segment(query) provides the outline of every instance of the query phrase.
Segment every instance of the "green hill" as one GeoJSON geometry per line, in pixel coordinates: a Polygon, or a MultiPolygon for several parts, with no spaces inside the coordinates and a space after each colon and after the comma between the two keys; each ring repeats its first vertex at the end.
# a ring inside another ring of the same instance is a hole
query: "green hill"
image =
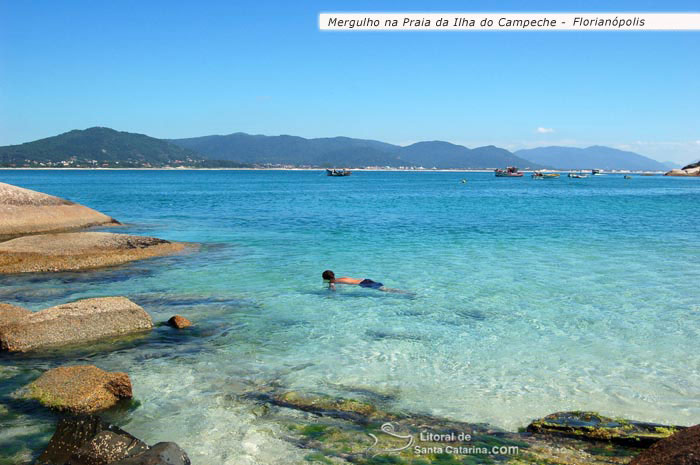
{"type": "Polygon", "coordinates": [[[122,132],[102,127],[95,127],[83,130],[75,130],[55,136],[18,145],[0,147],[0,166],[9,167],[137,167],[192,166],[205,163],[204,158],[193,151],[168,142],[141,134],[122,132]]]}

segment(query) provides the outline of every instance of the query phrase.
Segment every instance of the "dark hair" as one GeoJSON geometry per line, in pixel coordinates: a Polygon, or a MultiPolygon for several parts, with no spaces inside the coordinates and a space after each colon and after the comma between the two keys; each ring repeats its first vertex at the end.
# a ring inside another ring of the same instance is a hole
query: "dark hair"
{"type": "Polygon", "coordinates": [[[330,280],[328,281],[334,282],[335,280],[335,276],[333,271],[329,270],[325,270],[322,274],[322,278],[325,280],[330,280]]]}

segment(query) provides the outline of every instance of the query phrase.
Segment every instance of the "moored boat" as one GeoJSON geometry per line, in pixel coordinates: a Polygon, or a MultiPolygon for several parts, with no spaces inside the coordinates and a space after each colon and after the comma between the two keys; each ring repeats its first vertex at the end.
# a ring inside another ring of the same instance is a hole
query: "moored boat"
{"type": "Polygon", "coordinates": [[[533,172],[532,177],[534,179],[552,179],[559,178],[561,174],[557,173],[547,173],[540,171],[537,171],[533,172]]]}
{"type": "Polygon", "coordinates": [[[588,176],[588,175],[581,173],[577,173],[572,172],[568,173],[568,175],[569,178],[580,179],[589,177],[588,176]]]}
{"type": "Polygon", "coordinates": [[[342,170],[336,169],[326,169],[326,172],[327,176],[340,176],[340,177],[344,176],[348,176],[352,174],[353,173],[349,170],[343,169],[342,170]]]}
{"type": "Polygon", "coordinates": [[[497,169],[494,171],[496,177],[522,177],[523,173],[519,171],[517,167],[511,166],[510,166],[505,169],[497,169]]]}

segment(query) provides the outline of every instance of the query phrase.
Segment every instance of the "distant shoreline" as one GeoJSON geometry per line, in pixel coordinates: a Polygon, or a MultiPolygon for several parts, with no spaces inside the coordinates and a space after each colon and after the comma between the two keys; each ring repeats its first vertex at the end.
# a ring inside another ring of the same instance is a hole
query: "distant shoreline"
{"type": "MultiPolygon", "coordinates": [[[[175,171],[319,171],[323,172],[327,168],[198,168],[194,167],[158,168],[86,168],[68,167],[64,168],[50,167],[0,167],[0,171],[7,170],[40,170],[63,171],[175,171]]],[[[351,171],[368,172],[474,172],[492,173],[496,169],[413,169],[369,168],[345,168],[351,171]]],[[[664,174],[666,171],[643,171],[621,170],[602,170],[606,174],[664,174]]],[[[527,170],[520,170],[524,173],[531,173],[535,171],[553,172],[557,173],[580,172],[588,172],[592,170],[565,170],[547,169],[539,170],[525,169],[527,170]]]]}

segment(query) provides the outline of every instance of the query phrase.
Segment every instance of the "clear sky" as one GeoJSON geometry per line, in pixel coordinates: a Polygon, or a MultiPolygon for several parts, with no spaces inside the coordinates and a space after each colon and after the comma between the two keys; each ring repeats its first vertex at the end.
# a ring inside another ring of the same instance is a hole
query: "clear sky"
{"type": "Polygon", "coordinates": [[[494,144],[511,150],[542,145],[607,145],[633,150],[659,160],[683,163],[700,158],[700,32],[356,32],[318,31],[318,12],[338,11],[700,11],[699,1],[466,1],[270,1],[260,0],[196,1],[0,0],[0,145],[20,143],[75,129],[103,126],[165,138],[246,132],[272,135],[291,134],[306,137],[345,136],[376,139],[404,145],[420,140],[445,140],[470,146],[494,144]]]}

